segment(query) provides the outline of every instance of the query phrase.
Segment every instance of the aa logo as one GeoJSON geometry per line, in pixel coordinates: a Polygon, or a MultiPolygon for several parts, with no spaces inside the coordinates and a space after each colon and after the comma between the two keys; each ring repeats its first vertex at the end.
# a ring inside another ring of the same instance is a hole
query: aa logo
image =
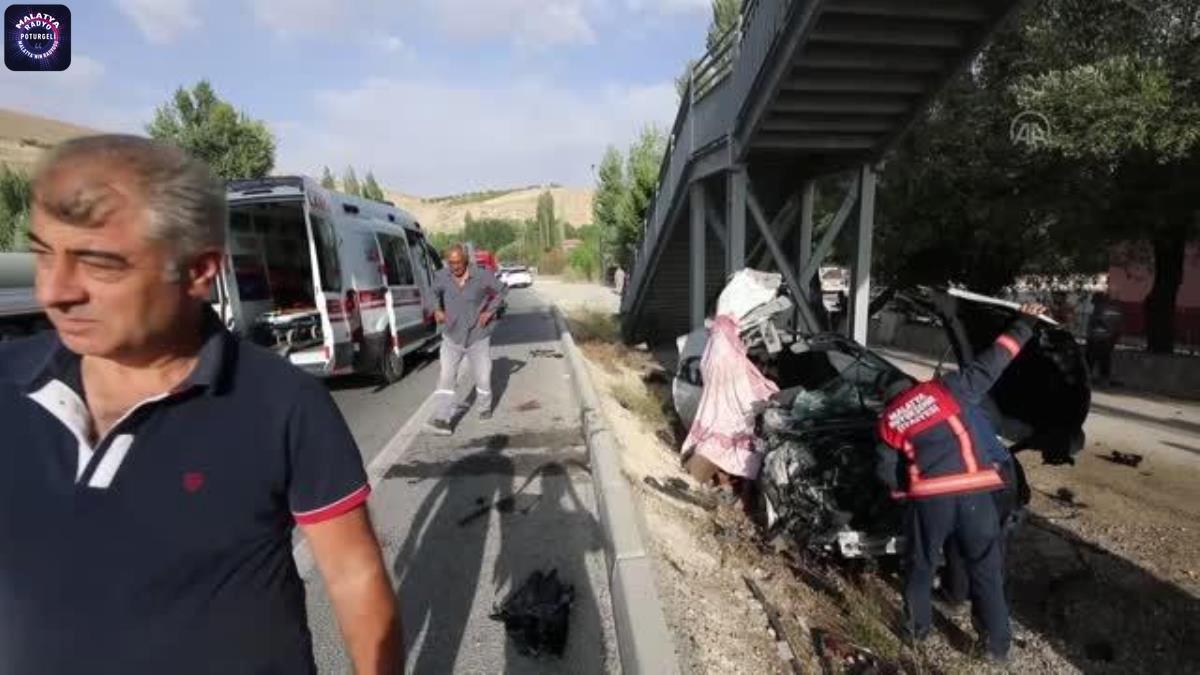
{"type": "Polygon", "coordinates": [[[1049,120],[1043,115],[1035,111],[1024,111],[1013,120],[1010,126],[1010,139],[1014,144],[1022,145],[1034,150],[1044,148],[1050,144],[1051,130],[1049,120]]]}
{"type": "Polygon", "coordinates": [[[62,71],[67,69],[71,62],[70,11],[65,5],[11,5],[6,9],[4,19],[4,43],[5,63],[8,69],[15,71],[62,71]]]}

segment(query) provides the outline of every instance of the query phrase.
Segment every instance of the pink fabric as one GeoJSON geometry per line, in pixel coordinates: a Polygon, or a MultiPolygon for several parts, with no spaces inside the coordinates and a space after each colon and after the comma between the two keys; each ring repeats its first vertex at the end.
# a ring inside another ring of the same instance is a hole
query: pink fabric
{"type": "Polygon", "coordinates": [[[704,388],[696,416],[683,447],[684,456],[697,452],[727,473],[751,479],[757,478],[763,457],[756,447],[754,406],[779,391],[777,385],[763,376],[746,356],[746,349],[739,336],[737,324],[730,316],[720,315],[714,320],[701,364],[704,388]]]}

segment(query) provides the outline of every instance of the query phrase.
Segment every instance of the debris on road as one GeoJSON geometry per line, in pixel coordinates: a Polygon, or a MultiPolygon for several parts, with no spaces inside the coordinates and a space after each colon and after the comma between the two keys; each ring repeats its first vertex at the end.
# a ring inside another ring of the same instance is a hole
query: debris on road
{"type": "Polygon", "coordinates": [[[1109,455],[1101,455],[1101,458],[1112,463],[1130,467],[1135,469],[1141,464],[1144,459],[1142,455],[1134,453],[1124,453],[1113,449],[1109,455]]]}
{"type": "Polygon", "coordinates": [[[540,409],[542,407],[540,402],[536,400],[531,400],[517,406],[516,410],[519,412],[528,412],[540,409]]]}
{"type": "Polygon", "coordinates": [[[1047,496],[1051,499],[1061,504],[1068,506],[1082,507],[1086,505],[1076,501],[1076,494],[1070,489],[1065,487],[1061,487],[1054,493],[1047,496]]]}
{"type": "Polygon", "coordinates": [[[683,501],[708,511],[714,510],[717,506],[715,500],[705,498],[691,493],[686,482],[680,479],[672,477],[660,482],[652,476],[646,476],[643,482],[651,488],[660,493],[678,500],[683,501]]]}
{"type": "Polygon", "coordinates": [[[853,644],[827,631],[816,629],[814,633],[814,642],[818,656],[821,658],[824,671],[849,674],[874,675],[899,675],[905,671],[895,664],[886,662],[867,649],[853,644]]]}
{"type": "Polygon", "coordinates": [[[768,622],[773,632],[777,648],[781,656],[788,664],[795,675],[802,675],[805,671],[800,660],[800,652],[792,642],[788,631],[777,608],[768,601],[763,592],[756,582],[748,576],[743,575],[743,580],[746,585],[767,616],[768,622]]]}
{"type": "Polygon", "coordinates": [[[494,610],[490,618],[504,623],[507,634],[521,654],[534,657],[547,655],[561,657],[568,637],[570,608],[574,598],[574,586],[559,581],[556,568],[545,572],[536,569],[521,586],[513,590],[494,610]]]}

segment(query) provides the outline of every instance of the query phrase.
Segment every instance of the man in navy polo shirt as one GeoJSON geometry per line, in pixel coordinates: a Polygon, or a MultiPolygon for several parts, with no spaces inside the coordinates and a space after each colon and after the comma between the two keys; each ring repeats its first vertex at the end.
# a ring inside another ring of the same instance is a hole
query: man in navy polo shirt
{"type": "Polygon", "coordinates": [[[229,334],[206,304],[222,258],[226,216],[223,187],[204,165],[172,147],[134,136],[95,136],[65,142],[48,156],[34,178],[30,241],[37,260],[37,295],[57,331],[0,346],[0,616],[0,675],[80,673],[314,673],[303,586],[291,555],[293,526],[299,523],[321,572],[357,673],[399,672],[403,656],[394,597],[365,506],[369,489],[353,438],[322,385],[274,356],[229,334]]]}

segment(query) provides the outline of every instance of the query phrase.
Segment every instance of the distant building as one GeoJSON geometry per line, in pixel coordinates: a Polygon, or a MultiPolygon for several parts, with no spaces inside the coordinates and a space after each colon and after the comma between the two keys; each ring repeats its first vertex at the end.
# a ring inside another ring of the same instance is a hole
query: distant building
{"type": "Polygon", "coordinates": [[[576,248],[584,243],[583,240],[577,239],[564,239],[561,246],[564,253],[569,253],[575,248],[576,248]]]}
{"type": "MultiPolygon", "coordinates": [[[[1125,335],[1133,337],[1145,335],[1146,318],[1143,304],[1153,285],[1154,277],[1151,257],[1148,251],[1133,255],[1129,255],[1130,248],[1123,247],[1115,250],[1109,273],[1108,287],[1110,296],[1119,303],[1123,314],[1122,328],[1125,335]]],[[[1177,342],[1184,345],[1200,345],[1200,240],[1189,244],[1185,252],[1183,278],[1176,301],[1175,333],[1177,342]]]]}

